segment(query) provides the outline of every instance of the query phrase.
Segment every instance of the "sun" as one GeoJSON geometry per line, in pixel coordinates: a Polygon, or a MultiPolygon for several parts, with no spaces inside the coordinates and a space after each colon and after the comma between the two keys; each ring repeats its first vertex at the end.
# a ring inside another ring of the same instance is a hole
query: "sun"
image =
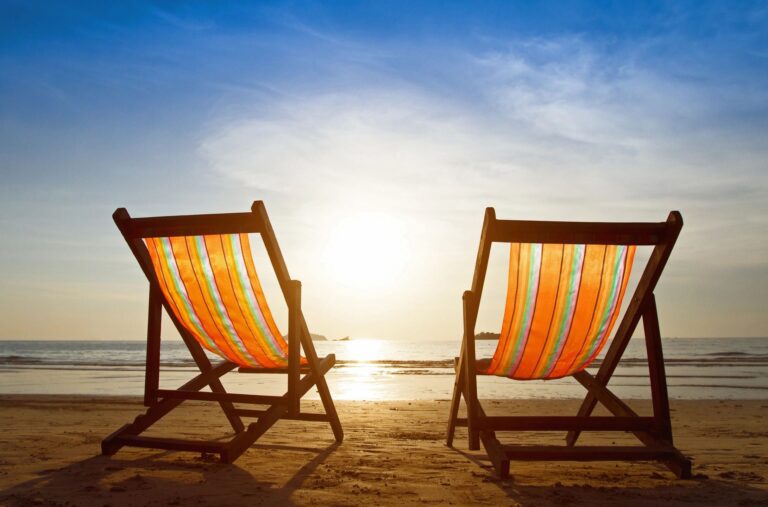
{"type": "Polygon", "coordinates": [[[332,278],[348,287],[358,289],[379,289],[393,284],[400,278],[408,258],[408,250],[402,221],[391,215],[375,212],[365,212],[342,218],[336,221],[331,229],[325,249],[325,264],[332,278]]]}

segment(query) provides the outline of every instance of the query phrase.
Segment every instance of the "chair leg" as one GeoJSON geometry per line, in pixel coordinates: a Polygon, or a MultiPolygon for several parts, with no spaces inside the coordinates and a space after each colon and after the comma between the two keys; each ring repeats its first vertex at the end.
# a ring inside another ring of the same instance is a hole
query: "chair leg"
{"type": "MultiPolygon", "coordinates": [[[[231,402],[225,401],[218,402],[219,403],[235,433],[240,433],[244,431],[245,427],[240,417],[235,412],[235,407],[231,402]]],[[[209,386],[212,392],[217,393],[227,393],[221,382],[217,377],[216,379],[210,382],[209,386]]]]}
{"type": "Polygon", "coordinates": [[[480,450],[480,432],[476,430],[471,430],[473,431],[469,431],[469,444],[468,446],[469,450],[480,450]]]}
{"type": "MultiPolygon", "coordinates": [[[[468,433],[468,450],[480,450],[480,431],[476,429],[475,422],[475,418],[481,415],[482,408],[481,407],[475,391],[474,406],[474,411],[470,407],[470,403],[468,403],[468,415],[467,419],[468,423],[467,425],[468,433]]],[[[469,398],[473,394],[468,394],[465,390],[464,394],[465,400],[469,400],[469,398]]],[[[469,391],[472,388],[468,388],[469,391]]]]}
{"type": "MultiPolygon", "coordinates": [[[[468,443],[468,449],[473,451],[480,450],[480,431],[474,428],[474,421],[469,412],[469,405],[468,407],[467,423],[468,443]]],[[[464,397],[466,402],[468,397],[466,391],[463,391],[464,397]]],[[[479,406],[479,400],[476,405],[478,411],[482,409],[479,406]]]]}
{"type": "MultiPolygon", "coordinates": [[[[211,363],[200,345],[194,337],[182,327],[179,331],[197,366],[201,372],[208,372],[213,368],[211,363]]],[[[231,402],[223,400],[219,403],[235,433],[239,433],[244,431],[245,427],[240,417],[236,415],[236,411],[234,406],[231,402]]],[[[212,378],[208,383],[212,392],[222,394],[227,393],[221,382],[220,375],[212,378]]]]}
{"type": "Polygon", "coordinates": [[[461,360],[459,366],[464,371],[465,379],[464,383],[465,387],[463,394],[467,404],[468,438],[468,446],[470,450],[480,450],[480,435],[475,426],[475,421],[480,412],[477,391],[474,328],[477,315],[479,301],[473,291],[465,291],[463,298],[464,334],[461,360]]]}
{"type": "MultiPolygon", "coordinates": [[[[461,379],[457,384],[459,390],[458,397],[454,393],[455,405],[455,411],[458,412],[459,405],[462,394],[467,407],[467,418],[468,450],[480,450],[480,432],[474,428],[474,422],[472,406],[473,406],[468,393],[472,392],[467,380],[469,376],[460,361],[456,366],[457,372],[457,380],[461,379]]],[[[474,413],[483,417],[484,415],[475,391],[474,413]]],[[[454,411],[453,404],[450,410],[454,411]]]]}
{"type": "Polygon", "coordinates": [[[222,452],[220,459],[222,463],[232,463],[281,418],[289,409],[283,405],[272,405],[261,415],[256,423],[250,424],[247,430],[240,433],[230,442],[222,452]]]}
{"type": "MultiPolygon", "coordinates": [[[[486,430],[482,431],[478,431],[478,437],[481,441],[485,450],[495,469],[499,478],[504,479],[509,478],[510,461],[504,450],[503,446],[498,439],[494,431],[486,430]]],[[[486,417],[486,413],[478,399],[477,406],[477,414],[481,417],[486,417]]]]}
{"type": "Polygon", "coordinates": [[[319,375],[316,386],[319,394],[326,414],[328,415],[330,424],[336,441],[340,443],[343,441],[344,435],[343,429],[328,387],[324,375],[319,375]]]}
{"type": "Polygon", "coordinates": [[[500,479],[507,479],[509,476],[510,462],[509,458],[505,454],[503,446],[496,437],[494,432],[484,431],[480,435],[484,447],[495,469],[497,474],[500,479]]]}
{"type": "Polygon", "coordinates": [[[463,368],[457,367],[451,404],[449,413],[449,417],[447,429],[446,444],[447,446],[452,447],[455,433],[456,422],[458,415],[461,399],[464,379],[463,368]]]}
{"type": "Polygon", "coordinates": [[[649,299],[646,309],[643,315],[643,321],[648,363],[653,409],[653,413],[659,425],[659,433],[658,437],[673,445],[670,410],[660,332],[655,299],[652,293],[649,299]]]}

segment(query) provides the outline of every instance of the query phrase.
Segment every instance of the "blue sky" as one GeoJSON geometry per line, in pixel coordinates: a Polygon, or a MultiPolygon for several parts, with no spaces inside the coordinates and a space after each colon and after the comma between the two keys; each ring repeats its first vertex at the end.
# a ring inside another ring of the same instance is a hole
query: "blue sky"
{"type": "MultiPolygon", "coordinates": [[[[294,277],[303,279],[307,318],[316,331],[333,336],[454,338],[460,334],[460,294],[470,283],[483,208],[492,204],[502,218],[662,221],[670,209],[680,209],[687,224],[658,294],[665,336],[768,336],[768,142],[768,2],[332,2],[206,3],[0,2],[0,236],[0,338],[142,338],[146,287],[109,216],[120,205],[139,215],[246,210],[253,199],[265,199],[294,277]],[[338,283],[344,275],[328,258],[354,232],[355,217],[374,217],[394,233],[387,241],[394,266],[385,283],[338,283]]],[[[479,325],[492,331],[499,326],[504,271],[500,268],[479,325]]]]}

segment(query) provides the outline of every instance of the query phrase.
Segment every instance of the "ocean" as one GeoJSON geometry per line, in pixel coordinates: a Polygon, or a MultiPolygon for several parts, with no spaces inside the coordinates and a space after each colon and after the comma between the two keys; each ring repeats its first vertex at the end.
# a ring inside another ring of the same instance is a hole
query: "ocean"
{"type": "MultiPolygon", "coordinates": [[[[140,341],[0,341],[0,394],[140,395],[143,391],[145,343],[140,341]]],[[[320,355],[336,353],[337,366],[327,375],[334,399],[365,400],[397,400],[450,399],[453,383],[453,358],[459,353],[460,341],[408,341],[365,339],[354,339],[347,341],[317,341],[315,345],[320,355]]],[[[663,342],[670,397],[680,399],[768,399],[768,338],[666,338],[663,342]]],[[[585,390],[571,378],[545,381],[516,381],[495,377],[479,377],[479,390],[483,399],[582,398],[585,390]]],[[[634,338],[609,385],[620,397],[638,399],[650,398],[643,338],[634,338]]],[[[183,342],[166,340],[162,345],[161,387],[176,388],[195,374],[196,370],[183,342]]],[[[247,393],[282,394],[285,390],[285,376],[230,373],[223,378],[228,390],[247,393]]],[[[477,358],[490,357],[497,344],[493,341],[478,341],[477,358]]]]}

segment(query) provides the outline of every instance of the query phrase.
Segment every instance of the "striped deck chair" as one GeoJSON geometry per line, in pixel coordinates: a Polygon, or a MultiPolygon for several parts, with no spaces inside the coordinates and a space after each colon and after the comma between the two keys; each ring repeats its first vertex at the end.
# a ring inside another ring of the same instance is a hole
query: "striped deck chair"
{"type": "Polygon", "coordinates": [[[147,411],[103,440],[102,454],[112,455],[124,446],[131,446],[218,454],[222,462],[231,463],[281,418],[329,423],[337,442],[342,442],[343,432],[324,375],[335,363],[335,355],[318,358],[301,309],[301,283],[290,278],[263,203],[257,200],[248,213],[132,218],[123,207],[112,216],[149,282],[149,304],[144,401],[147,411]],[[194,441],[140,435],[185,400],[215,401],[220,405],[235,433],[230,441],[194,441]],[[165,309],[201,373],[176,390],[161,389],[159,385],[161,311],[165,309]],[[250,250],[248,233],[260,234],[288,306],[288,341],[279,331],[263,293],[250,250]],[[287,375],[287,392],[281,396],[227,393],[219,378],[235,368],[244,373],[283,373],[287,375]],[[300,402],[302,396],[316,386],[326,413],[303,413],[300,402]],[[212,364],[204,350],[221,357],[222,361],[212,364]],[[236,407],[234,403],[267,407],[258,409],[236,407]],[[258,418],[246,427],[241,419],[246,417],[258,418]]]}
{"type": "Polygon", "coordinates": [[[682,227],[682,216],[672,211],[665,223],[592,223],[540,222],[497,220],[493,208],[487,208],[485,216],[472,286],[463,296],[464,334],[460,357],[456,358],[456,376],[447,432],[447,445],[452,446],[456,426],[467,426],[470,450],[479,450],[481,441],[500,478],[508,477],[510,460],[651,460],[664,462],[679,478],[690,478],[691,462],[674,447],[658,318],[653,292],[682,227]],[[589,391],[577,416],[487,416],[478,399],[477,375],[494,375],[518,380],[553,379],[572,376],[589,391]],[[475,326],[491,247],[494,242],[511,244],[507,295],[502,327],[496,351],[490,360],[477,360],[475,354],[475,326]],[[606,387],[642,316],[645,335],[653,410],[653,416],[640,416],[606,387]],[[502,445],[496,437],[496,431],[548,431],[568,431],[565,446],[502,445]],[[633,432],[643,446],[575,446],[579,433],[587,430],[633,432]],[[654,248],[622,320],[618,320],[636,249],[639,245],[650,245],[654,248]],[[585,371],[604,347],[617,320],[617,330],[595,376],[585,371]],[[612,416],[590,416],[598,401],[609,410],[612,416]],[[467,418],[458,418],[461,396],[467,404],[467,418]]]}

